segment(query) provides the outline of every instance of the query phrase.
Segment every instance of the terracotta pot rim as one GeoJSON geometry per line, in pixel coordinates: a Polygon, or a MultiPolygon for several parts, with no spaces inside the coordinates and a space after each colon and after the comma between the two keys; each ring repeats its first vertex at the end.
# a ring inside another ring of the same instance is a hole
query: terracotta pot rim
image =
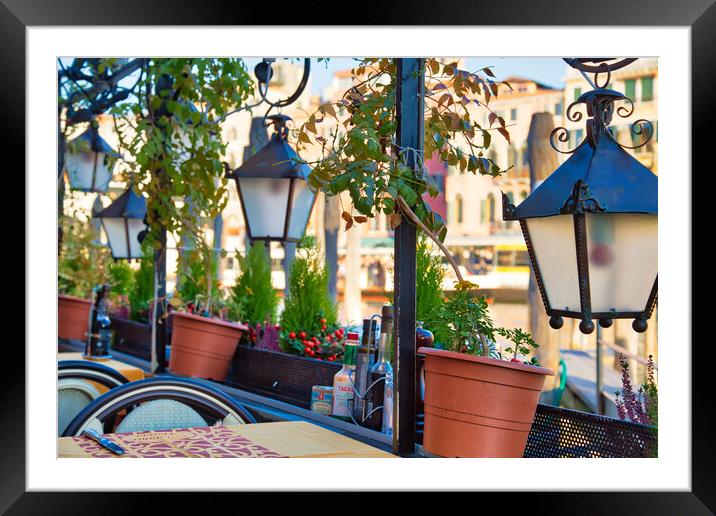
{"type": "Polygon", "coordinates": [[[183,312],[178,312],[171,312],[171,317],[179,317],[188,319],[209,324],[213,324],[233,329],[237,329],[243,331],[248,331],[248,327],[246,324],[236,323],[221,320],[189,313],[183,312]]]}
{"type": "Polygon", "coordinates": [[[433,355],[438,357],[479,363],[487,365],[522,371],[525,372],[550,376],[554,376],[555,373],[550,369],[542,367],[480,356],[464,353],[460,353],[447,350],[425,347],[421,347],[416,352],[427,355],[433,355]]]}
{"type": "Polygon", "coordinates": [[[91,301],[88,299],[70,295],[66,294],[58,294],[58,300],[61,299],[75,302],[91,304],[91,301]]]}

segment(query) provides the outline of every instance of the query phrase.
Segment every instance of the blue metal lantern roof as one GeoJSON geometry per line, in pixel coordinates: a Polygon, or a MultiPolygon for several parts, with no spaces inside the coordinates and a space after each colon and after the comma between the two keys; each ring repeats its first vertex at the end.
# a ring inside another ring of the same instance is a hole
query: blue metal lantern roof
{"type": "Polygon", "coordinates": [[[589,104],[589,116],[595,117],[587,121],[587,137],[564,163],[559,167],[524,200],[517,206],[512,206],[503,194],[503,219],[510,220],[551,216],[560,214],[585,212],[602,213],[633,213],[658,214],[658,177],[622,148],[605,129],[611,118],[612,102],[624,98],[620,93],[616,100],[611,90],[596,90],[584,95],[578,100],[589,104]]]}
{"type": "Polygon", "coordinates": [[[141,195],[137,195],[131,186],[127,190],[120,195],[114,202],[94,215],[98,218],[123,218],[144,219],[147,210],[145,198],[141,195]]]}
{"type": "Polygon", "coordinates": [[[245,178],[297,178],[306,179],[312,170],[308,165],[299,162],[300,158],[283,136],[275,132],[268,143],[255,154],[248,159],[233,172],[233,176],[238,179],[245,178]]]}
{"type": "Polygon", "coordinates": [[[111,147],[94,129],[90,127],[76,138],[72,140],[71,144],[77,142],[87,145],[92,150],[95,152],[101,152],[116,158],[121,158],[122,156],[111,147]]]}

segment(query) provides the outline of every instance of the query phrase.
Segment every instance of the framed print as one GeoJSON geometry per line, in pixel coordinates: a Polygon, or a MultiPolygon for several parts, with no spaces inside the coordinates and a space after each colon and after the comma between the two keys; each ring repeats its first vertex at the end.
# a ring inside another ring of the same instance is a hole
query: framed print
{"type": "Polygon", "coordinates": [[[42,4],[7,1],[1,6],[7,150],[25,148],[25,348],[8,344],[2,441],[3,507],[11,513],[76,511],[77,506],[143,508],[144,500],[117,491],[357,491],[433,491],[515,492],[511,501],[538,512],[711,513],[716,508],[707,357],[693,342],[691,288],[691,170],[707,148],[712,36],[716,10],[709,0],[670,4],[600,2],[567,10],[558,1],[531,5],[389,4],[377,19],[266,15],[254,6],[180,2],[167,6],[67,1],[42,4]]]}

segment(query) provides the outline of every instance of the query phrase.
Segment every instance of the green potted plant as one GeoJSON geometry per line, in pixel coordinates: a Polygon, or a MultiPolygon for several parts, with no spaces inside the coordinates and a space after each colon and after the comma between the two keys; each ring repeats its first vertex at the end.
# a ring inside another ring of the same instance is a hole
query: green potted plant
{"type": "Polygon", "coordinates": [[[107,281],[108,277],[106,263],[109,257],[109,250],[98,241],[98,233],[93,226],[80,218],[76,212],[71,215],[63,215],[61,221],[63,235],[62,246],[58,264],[58,337],[64,339],[86,340],[91,302],[91,294],[94,287],[107,281]]]}
{"type": "Polygon", "coordinates": [[[323,151],[321,158],[311,164],[310,184],[329,195],[348,194],[352,205],[342,213],[348,229],[356,223],[364,223],[381,211],[387,216],[392,229],[407,221],[417,226],[442,250],[457,276],[456,292],[427,323],[441,336],[447,349],[420,348],[426,356],[425,417],[424,447],[427,451],[441,456],[522,457],[545,375],[554,374],[526,359],[524,354],[534,343],[525,332],[495,328],[488,314],[486,298],[472,295],[476,286],[463,280],[458,267],[444,244],[447,228],[439,215],[433,212],[424,195],[435,197],[438,193],[437,185],[424,168],[424,159],[436,157],[463,172],[494,176],[505,172],[487,156],[493,133],[498,133],[509,142],[509,136],[504,119],[489,107],[489,101],[510,84],[496,80],[489,67],[473,72],[460,69],[458,63],[429,58],[424,60],[425,88],[424,148],[422,153],[399,147],[393,137],[396,127],[396,63],[394,59],[365,59],[353,69],[354,84],[337,103],[324,105],[302,125],[298,138],[299,145],[317,144],[323,151]],[[514,355],[506,361],[493,342],[496,334],[514,340],[514,355]],[[315,125],[329,118],[346,127],[328,138],[315,125]],[[480,123],[479,109],[487,110],[487,124],[480,123]]]}
{"type": "Polygon", "coordinates": [[[215,254],[202,239],[196,239],[194,249],[184,250],[180,257],[177,276],[178,285],[175,294],[169,301],[174,310],[170,313],[172,329],[169,369],[175,373],[220,381],[224,380],[242,334],[248,330],[247,325],[234,323],[226,320],[227,313],[223,294],[219,288],[215,273],[217,261],[213,258],[215,254]]]}
{"type": "Polygon", "coordinates": [[[250,246],[245,257],[237,252],[236,256],[239,263],[240,273],[234,286],[230,289],[229,298],[227,304],[229,318],[236,321],[241,321],[249,326],[249,333],[244,335],[242,342],[253,346],[259,341],[270,341],[277,347],[277,329],[275,324],[279,298],[278,292],[273,288],[271,274],[271,266],[266,247],[262,242],[250,246]],[[266,332],[270,327],[274,330],[266,332]]]}
{"type": "Polygon", "coordinates": [[[337,306],[328,293],[328,281],[329,273],[314,239],[306,236],[297,248],[296,256],[290,267],[288,295],[286,297],[280,323],[280,346],[285,352],[322,360],[333,361],[340,360],[342,353],[342,344],[344,340],[344,330],[338,325],[337,306]]]}

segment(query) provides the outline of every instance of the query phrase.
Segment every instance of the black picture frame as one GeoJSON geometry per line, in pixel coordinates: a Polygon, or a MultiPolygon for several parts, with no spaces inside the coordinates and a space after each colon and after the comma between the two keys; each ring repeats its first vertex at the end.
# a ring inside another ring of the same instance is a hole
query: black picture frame
{"type": "MultiPolygon", "coordinates": [[[[715,46],[716,10],[713,0],[684,0],[673,2],[603,0],[599,2],[566,2],[561,0],[472,2],[449,0],[439,2],[422,0],[394,1],[380,5],[380,9],[351,9],[351,25],[363,23],[386,25],[534,25],[567,26],[601,25],[642,26],[691,26],[692,107],[692,145],[693,163],[702,162],[709,151],[710,119],[715,110],[712,83],[715,46]]],[[[25,95],[26,51],[25,29],[29,26],[98,25],[200,25],[293,24],[329,25],[346,23],[338,4],[319,1],[299,9],[261,7],[259,3],[213,0],[174,0],[170,2],[87,0],[4,0],[0,6],[0,35],[3,78],[0,82],[0,100],[5,118],[1,128],[6,149],[25,148],[25,106],[29,100],[25,95]]],[[[692,360],[692,492],[528,493],[509,495],[510,513],[521,506],[537,514],[611,513],[626,514],[710,514],[716,511],[716,442],[713,437],[716,428],[709,417],[713,406],[710,360],[692,360]]],[[[80,507],[93,515],[147,509],[147,495],[116,493],[27,493],[25,486],[25,356],[23,347],[7,341],[4,350],[2,404],[0,438],[0,510],[9,514],[76,514],[80,507]]],[[[175,503],[185,504],[186,497],[162,497],[162,513],[171,512],[175,503]]],[[[487,493],[475,495],[475,503],[485,507],[487,493]]],[[[24,152],[10,152],[19,156],[17,169],[24,168],[24,152]]],[[[691,335],[684,335],[684,342],[674,343],[683,348],[691,343],[691,335]]],[[[5,186],[14,190],[21,186],[17,183],[5,186]]],[[[686,163],[681,173],[691,173],[686,163]]],[[[38,315],[28,311],[26,319],[38,315]]],[[[15,258],[9,263],[18,264],[20,260],[15,258]]]]}

